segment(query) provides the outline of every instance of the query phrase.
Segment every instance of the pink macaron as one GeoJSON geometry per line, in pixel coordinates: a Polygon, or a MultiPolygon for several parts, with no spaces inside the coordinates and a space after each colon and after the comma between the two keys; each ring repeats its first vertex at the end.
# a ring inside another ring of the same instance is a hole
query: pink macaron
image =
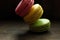
{"type": "Polygon", "coordinates": [[[22,17],[26,16],[28,13],[28,12],[34,3],[34,0],[21,0],[17,6],[15,10],[16,14],[22,17]]]}

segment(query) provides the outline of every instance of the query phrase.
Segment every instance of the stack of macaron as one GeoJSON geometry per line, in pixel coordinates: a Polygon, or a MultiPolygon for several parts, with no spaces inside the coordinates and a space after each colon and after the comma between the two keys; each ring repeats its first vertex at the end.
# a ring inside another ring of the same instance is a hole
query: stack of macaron
{"type": "Polygon", "coordinates": [[[42,18],[43,19],[39,18],[42,17],[43,13],[43,9],[41,5],[39,4],[34,4],[34,0],[21,0],[17,6],[15,10],[16,14],[23,18],[26,23],[29,24],[30,28],[30,31],[37,32],[41,32],[48,31],[50,28],[50,20],[42,18]]]}

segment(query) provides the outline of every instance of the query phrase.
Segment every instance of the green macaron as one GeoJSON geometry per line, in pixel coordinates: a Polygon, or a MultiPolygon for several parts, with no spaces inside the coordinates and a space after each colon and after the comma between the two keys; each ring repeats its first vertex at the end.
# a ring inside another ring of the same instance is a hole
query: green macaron
{"type": "Polygon", "coordinates": [[[30,31],[35,32],[40,32],[49,31],[50,29],[50,25],[51,23],[49,19],[42,18],[42,19],[35,20],[37,21],[35,22],[34,23],[30,25],[30,31]]]}

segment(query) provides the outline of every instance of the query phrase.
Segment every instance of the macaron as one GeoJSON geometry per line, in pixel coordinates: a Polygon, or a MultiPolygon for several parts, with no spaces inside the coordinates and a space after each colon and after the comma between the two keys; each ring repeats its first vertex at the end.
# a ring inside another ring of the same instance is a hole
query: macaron
{"type": "Polygon", "coordinates": [[[35,32],[40,32],[49,31],[50,29],[50,27],[51,23],[49,19],[41,18],[43,19],[39,19],[34,23],[30,25],[30,31],[35,32]]]}
{"type": "Polygon", "coordinates": [[[17,6],[15,10],[16,14],[22,17],[24,17],[28,12],[34,3],[34,0],[21,0],[17,6]]]}
{"type": "Polygon", "coordinates": [[[43,15],[43,9],[41,5],[40,4],[36,4],[32,6],[28,14],[23,18],[26,23],[31,24],[33,23],[43,15]]]}

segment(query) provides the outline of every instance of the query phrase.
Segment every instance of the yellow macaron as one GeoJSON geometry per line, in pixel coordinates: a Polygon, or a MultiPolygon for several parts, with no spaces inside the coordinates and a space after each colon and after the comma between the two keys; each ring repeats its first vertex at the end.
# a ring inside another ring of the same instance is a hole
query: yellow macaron
{"type": "Polygon", "coordinates": [[[28,14],[24,17],[24,21],[29,24],[32,24],[33,23],[43,15],[43,9],[41,5],[37,4],[36,4],[32,6],[28,14]]]}

